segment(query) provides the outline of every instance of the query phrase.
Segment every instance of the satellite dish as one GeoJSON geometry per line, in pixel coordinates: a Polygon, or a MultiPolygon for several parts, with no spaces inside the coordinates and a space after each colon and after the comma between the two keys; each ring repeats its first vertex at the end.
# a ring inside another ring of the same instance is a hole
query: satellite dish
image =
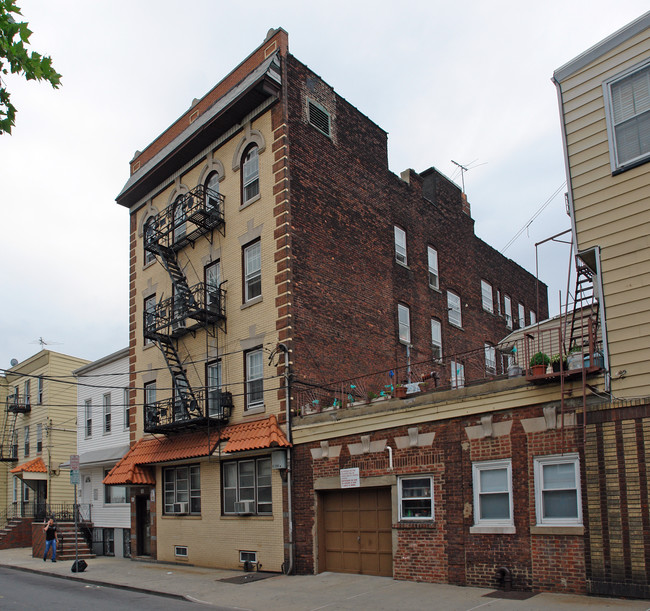
{"type": "Polygon", "coordinates": [[[15,367],[19,362],[16,358],[12,358],[10,362],[10,365],[13,367],[15,367]]]}

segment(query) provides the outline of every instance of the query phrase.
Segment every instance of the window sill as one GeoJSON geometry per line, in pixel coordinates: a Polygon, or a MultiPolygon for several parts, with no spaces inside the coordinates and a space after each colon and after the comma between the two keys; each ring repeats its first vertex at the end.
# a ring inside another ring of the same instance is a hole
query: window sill
{"type": "Polygon", "coordinates": [[[201,515],[199,514],[163,514],[161,517],[164,519],[176,519],[180,518],[187,519],[195,519],[193,520],[201,519],[201,515]]]}
{"type": "Polygon", "coordinates": [[[244,414],[244,416],[253,415],[266,412],[265,411],[265,405],[258,405],[245,409],[244,414]]]}
{"type": "Polygon", "coordinates": [[[411,521],[407,519],[402,519],[399,523],[393,524],[392,528],[397,529],[431,529],[436,527],[435,520],[411,521]]]}
{"type": "Polygon", "coordinates": [[[440,288],[439,287],[435,287],[429,284],[430,285],[428,285],[431,290],[437,293],[442,294],[442,292],[440,288]]]}
{"type": "Polygon", "coordinates": [[[242,203],[239,208],[240,211],[244,209],[261,199],[261,193],[258,193],[258,194],[245,202],[242,203]]]}
{"type": "Polygon", "coordinates": [[[157,260],[154,258],[153,260],[144,263],[142,269],[144,270],[152,266],[156,263],[157,260]]]}
{"type": "Polygon", "coordinates": [[[410,271],[412,269],[407,265],[409,264],[401,262],[396,259],[395,258],[395,262],[400,266],[410,271]]]}
{"type": "Polygon", "coordinates": [[[450,321],[449,320],[449,324],[453,327],[459,330],[463,330],[464,332],[464,328],[460,325],[457,324],[450,321]]]}
{"type": "Polygon", "coordinates": [[[559,525],[536,525],[530,527],[530,533],[533,535],[573,535],[580,536],[584,535],[584,526],[580,525],[563,526],[559,525]]]}
{"type": "Polygon", "coordinates": [[[272,514],[222,514],[220,519],[229,519],[227,520],[246,518],[252,518],[261,519],[267,521],[272,521],[274,518],[272,514]]]}
{"type": "Polygon", "coordinates": [[[246,309],[263,301],[263,296],[261,295],[259,296],[254,298],[248,301],[240,306],[240,310],[242,310],[246,309]]]}
{"type": "Polygon", "coordinates": [[[516,534],[516,530],[515,526],[495,526],[478,525],[470,527],[470,534],[516,534]]]}

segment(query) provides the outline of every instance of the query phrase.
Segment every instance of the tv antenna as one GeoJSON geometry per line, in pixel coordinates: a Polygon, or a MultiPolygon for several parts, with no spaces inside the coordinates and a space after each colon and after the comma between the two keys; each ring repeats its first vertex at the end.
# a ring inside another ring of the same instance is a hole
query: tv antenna
{"type": "Polygon", "coordinates": [[[462,193],[465,193],[464,173],[470,170],[480,166],[486,164],[487,162],[482,163],[472,166],[477,160],[472,161],[471,164],[463,165],[453,160],[450,161],[460,169],[461,175],[462,193]]]}
{"type": "Polygon", "coordinates": [[[61,343],[60,342],[45,340],[42,336],[37,339],[28,343],[33,344],[39,344],[42,350],[45,346],[52,345],[61,345],[61,343]]]}

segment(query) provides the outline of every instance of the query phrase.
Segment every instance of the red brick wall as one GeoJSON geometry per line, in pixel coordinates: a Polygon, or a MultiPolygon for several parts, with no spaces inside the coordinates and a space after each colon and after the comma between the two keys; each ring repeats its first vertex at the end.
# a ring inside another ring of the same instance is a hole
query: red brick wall
{"type": "Polygon", "coordinates": [[[20,522],[12,521],[2,533],[0,537],[0,549],[9,549],[25,547],[30,547],[32,544],[32,518],[22,518],[20,522]]]}

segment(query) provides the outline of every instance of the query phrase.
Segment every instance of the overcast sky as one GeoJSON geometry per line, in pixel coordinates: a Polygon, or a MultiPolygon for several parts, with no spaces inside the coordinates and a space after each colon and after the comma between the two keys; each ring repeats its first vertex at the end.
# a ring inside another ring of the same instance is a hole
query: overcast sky
{"type": "MultiPolygon", "coordinates": [[[[647,0],[513,2],[468,0],[464,2],[360,0],[245,2],[142,0],[18,0],[32,31],[32,48],[53,58],[54,67],[63,75],[60,89],[10,76],[6,80],[18,112],[13,136],[0,135],[0,175],[2,290],[0,304],[0,369],[9,367],[11,357],[22,361],[38,351],[40,337],[54,350],[94,360],[128,345],[128,212],[113,201],[128,178],[128,161],[188,108],[193,98],[202,96],[263,41],[269,28],[281,26],[289,33],[290,51],[389,134],[389,168],[397,174],[409,167],[421,172],[432,165],[460,184],[461,178],[453,160],[466,166],[465,185],[478,236],[500,251],[548,201],[548,206],[504,254],[535,273],[535,243],[570,228],[564,205],[565,177],[556,91],[550,80],[554,70],[647,11],[647,0]]],[[[560,289],[565,296],[569,254],[566,244],[541,245],[539,278],[548,284],[551,312],[558,311],[560,289]]]]}

